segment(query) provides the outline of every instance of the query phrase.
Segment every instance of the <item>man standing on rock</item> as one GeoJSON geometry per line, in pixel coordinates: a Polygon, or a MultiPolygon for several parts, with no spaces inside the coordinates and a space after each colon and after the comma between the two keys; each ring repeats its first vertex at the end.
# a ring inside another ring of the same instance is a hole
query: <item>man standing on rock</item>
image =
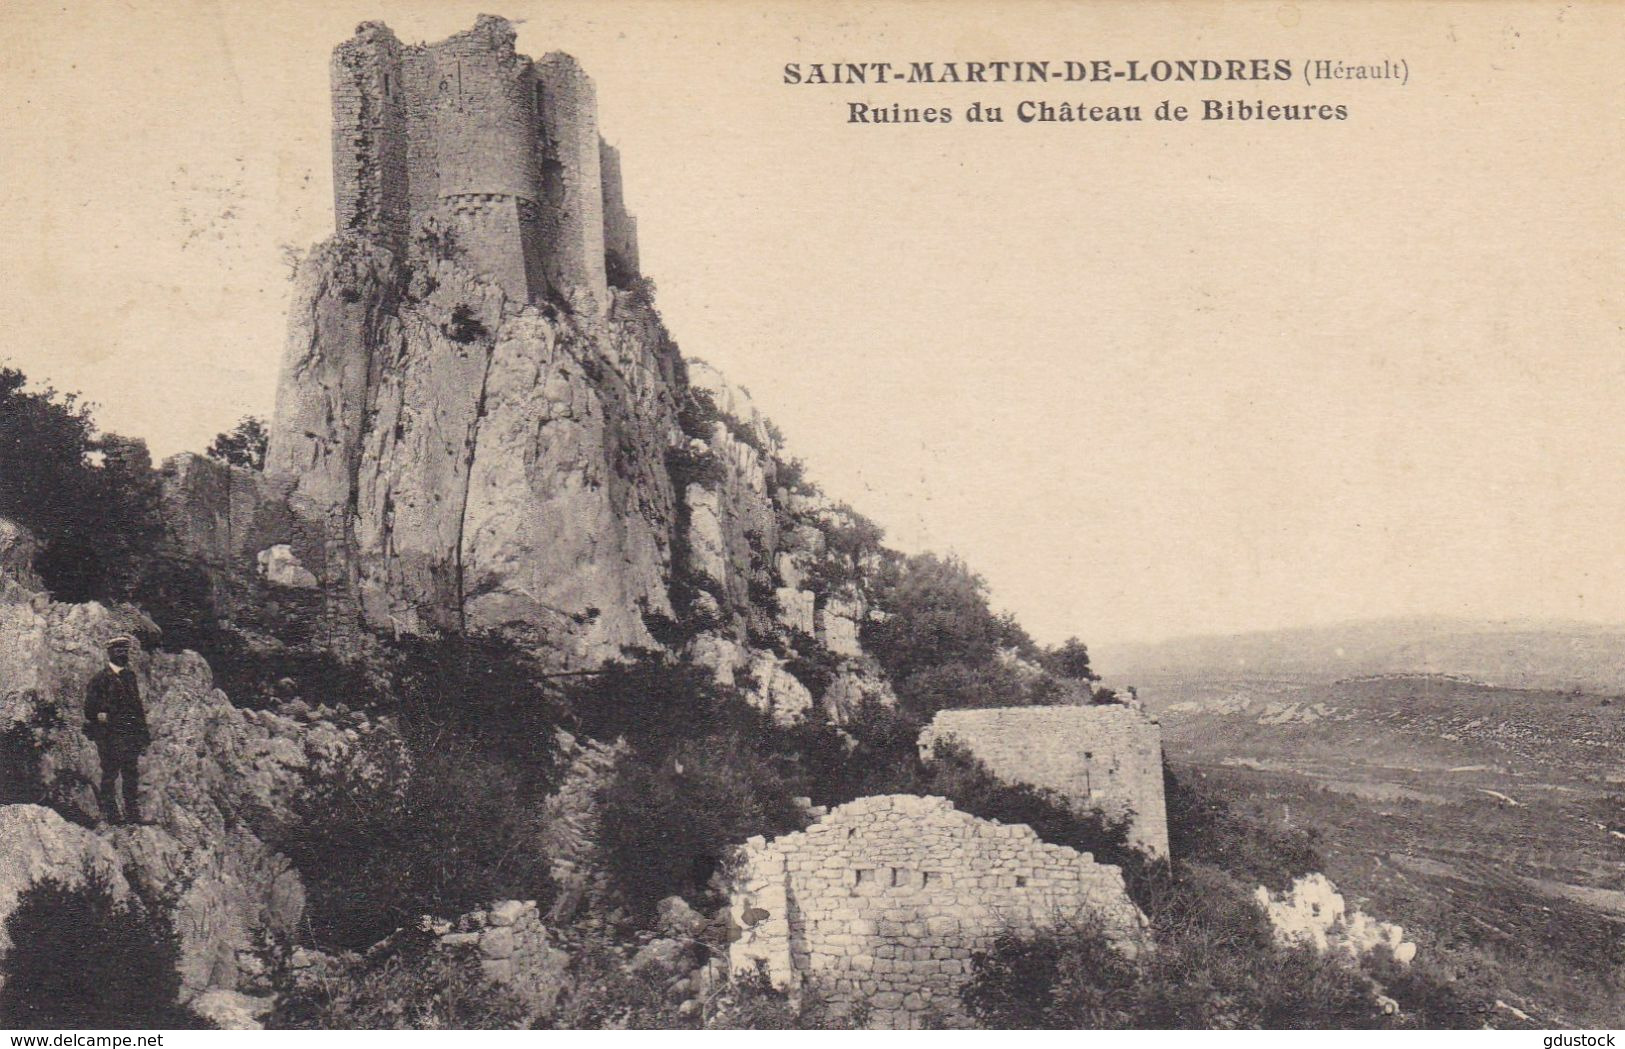
{"type": "Polygon", "coordinates": [[[132,638],[119,635],[106,643],[107,665],[92,678],[88,685],[85,712],[85,733],[97,746],[101,769],[101,784],[98,800],[105,819],[114,825],[121,822],[114,791],[115,780],[122,779],[123,801],[123,822],[141,823],[138,798],[139,782],[138,761],[151,740],[135,671],[130,665],[132,638]]]}

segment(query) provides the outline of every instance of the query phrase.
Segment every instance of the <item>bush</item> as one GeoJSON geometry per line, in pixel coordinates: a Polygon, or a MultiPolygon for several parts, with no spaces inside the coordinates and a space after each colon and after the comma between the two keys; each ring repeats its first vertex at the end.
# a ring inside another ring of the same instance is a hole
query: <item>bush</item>
{"type": "Polygon", "coordinates": [[[774,836],[805,826],[805,817],[793,800],[799,791],[785,767],[757,750],[758,741],[749,734],[729,732],[678,742],[673,746],[645,745],[624,758],[597,797],[600,816],[599,850],[615,889],[635,919],[647,919],[660,899],[674,894],[720,904],[710,880],[724,869],[735,846],[754,835],[774,836]]]}
{"type": "Polygon", "coordinates": [[[1061,678],[1088,682],[1098,680],[1098,676],[1092,670],[1087,646],[1076,637],[1071,637],[1059,646],[1048,648],[1042,652],[1039,662],[1049,672],[1061,678]]]}
{"type": "Polygon", "coordinates": [[[731,718],[742,713],[736,698],[725,695],[707,669],[671,659],[665,653],[632,649],[625,660],[604,664],[596,673],[583,677],[566,691],[567,718],[573,730],[607,743],[623,737],[634,744],[649,740],[669,740],[702,734],[728,723],[731,718]]]}
{"type": "Polygon", "coordinates": [[[710,391],[700,387],[688,386],[680,401],[678,413],[679,428],[688,438],[709,441],[714,437],[714,425],[720,420],[721,414],[710,391]]]}
{"type": "Polygon", "coordinates": [[[665,983],[654,966],[637,973],[630,969],[629,951],[615,944],[601,929],[591,929],[571,944],[569,978],[557,1002],[551,1020],[551,1028],[564,1030],[609,1029],[667,1029],[697,1026],[697,1018],[682,1018],[667,1002],[665,983]]]}
{"type": "Polygon", "coordinates": [[[21,804],[47,804],[51,789],[46,780],[43,760],[51,735],[63,728],[63,720],[55,707],[39,702],[36,693],[32,718],[14,722],[0,734],[0,805],[21,804]]]}
{"type": "Polygon", "coordinates": [[[541,841],[540,805],[546,790],[528,783],[526,771],[455,736],[435,742],[424,740],[413,747],[414,768],[405,795],[398,799],[352,789],[343,777],[320,781],[295,803],[294,832],[272,842],[304,873],[307,896],[306,922],[313,944],[324,949],[361,950],[425,915],[451,916],[506,898],[550,900],[553,892],[541,841]]]}
{"type": "Polygon", "coordinates": [[[821,699],[839,675],[843,661],[816,638],[800,630],[792,631],[791,642],[793,653],[786,659],[785,669],[801,683],[815,699],[821,699]]]}
{"type": "Polygon", "coordinates": [[[1164,879],[1148,910],[1153,946],[1132,962],[1116,950],[1088,917],[1028,936],[1007,935],[973,960],[973,975],[962,991],[962,999],[976,1018],[993,1027],[1086,1028],[1280,1029],[1393,1026],[1375,1000],[1376,988],[1370,978],[1335,958],[1316,954],[1312,948],[1283,948],[1274,943],[1268,922],[1243,884],[1216,869],[1188,866],[1181,877],[1164,879]]]}
{"type": "Polygon", "coordinates": [[[319,947],[360,950],[425,914],[451,916],[504,898],[550,900],[553,890],[546,857],[540,848],[542,804],[556,780],[554,736],[566,710],[531,657],[500,638],[464,636],[403,642],[382,657],[384,683],[374,707],[395,716],[411,771],[406,777],[394,740],[383,732],[366,737],[370,748],[339,769],[312,769],[288,824],[273,842],[306,875],[309,931],[319,947]],[[393,795],[356,780],[379,766],[398,769],[384,780],[406,783],[404,795],[393,795]]]}
{"type": "Polygon", "coordinates": [[[977,665],[955,661],[922,668],[900,679],[894,679],[894,689],[902,706],[923,725],[940,710],[973,707],[998,707],[1030,705],[1035,699],[1047,698],[1046,693],[1036,692],[1033,686],[1042,682],[1042,677],[1030,681],[1012,667],[993,662],[977,665]]]}
{"type": "Polygon", "coordinates": [[[703,1026],[708,1029],[787,1030],[833,1030],[860,1029],[867,1026],[868,1010],[861,1002],[850,1012],[836,1012],[814,986],[804,985],[795,1001],[785,992],[775,988],[760,965],[755,972],[734,974],[731,983],[723,986],[703,1004],[703,1026]]]}
{"type": "Polygon", "coordinates": [[[415,930],[404,934],[385,948],[352,961],[349,966],[313,979],[294,979],[283,966],[276,974],[277,998],[267,1028],[331,1030],[428,1029],[440,1030],[509,1029],[525,1025],[529,1010],[515,993],[484,976],[476,948],[442,949],[433,937],[415,930]]]}
{"type": "Polygon", "coordinates": [[[1171,853],[1183,861],[1206,863],[1276,891],[1287,889],[1297,877],[1323,868],[1313,831],[1276,830],[1267,820],[1250,818],[1234,811],[1226,801],[1201,792],[1192,784],[1180,780],[1164,760],[1164,785],[1171,853]]]}
{"type": "Polygon", "coordinates": [[[106,876],[88,868],[82,885],[50,879],[39,881],[24,891],[5,924],[11,947],[0,961],[0,1027],[23,1028],[196,1028],[208,1025],[176,1004],[181,988],[177,965],[181,949],[166,909],[155,902],[115,901],[106,876]]]}

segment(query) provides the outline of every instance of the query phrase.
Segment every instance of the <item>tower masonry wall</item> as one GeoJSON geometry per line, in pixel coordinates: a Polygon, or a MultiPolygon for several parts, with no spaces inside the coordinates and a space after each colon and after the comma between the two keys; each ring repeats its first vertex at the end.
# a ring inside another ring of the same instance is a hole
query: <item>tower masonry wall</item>
{"type": "Polygon", "coordinates": [[[1043,929],[1059,921],[1095,919],[1118,947],[1131,953],[1141,944],[1144,918],[1127,896],[1120,871],[1069,848],[1042,842],[1029,827],[979,819],[957,810],[947,798],[904,795],[865,797],[834,809],[807,829],[769,841],[753,837],[743,849],[731,901],[732,917],[742,930],[730,949],[730,966],[738,973],[764,968],[775,985],[792,991],[815,990],[839,1010],[865,1003],[876,1028],[913,1028],[936,1022],[965,1023],[957,992],[971,972],[974,952],[989,950],[1001,932],[1043,929]]]}
{"type": "Polygon", "coordinates": [[[363,23],[353,38],[335,48],[330,65],[333,122],[332,139],[336,223],[340,231],[354,231],[384,239],[391,248],[403,246],[407,229],[407,138],[401,63],[401,47],[393,32],[381,23],[363,23]]]}
{"type": "Polygon", "coordinates": [[[1052,790],[1070,800],[1078,809],[1095,809],[1115,818],[1131,813],[1130,840],[1153,856],[1169,856],[1160,725],[1144,712],[1127,706],[1105,704],[1092,706],[1043,706],[941,710],[920,736],[921,755],[929,760],[937,745],[950,741],[961,745],[1002,780],[1052,790]]]}
{"type": "Polygon", "coordinates": [[[571,55],[554,51],[537,62],[542,132],[542,179],[541,216],[544,241],[549,245],[547,264],[549,283],[567,295],[574,290],[601,308],[607,301],[607,282],[605,269],[604,204],[595,90],[590,78],[571,55]]]}
{"type": "Polygon", "coordinates": [[[600,159],[604,216],[604,233],[607,277],[610,284],[623,286],[641,275],[636,220],[627,210],[622,181],[621,158],[618,149],[600,139],[600,159]]]}
{"type": "Polygon", "coordinates": [[[471,268],[497,282],[513,300],[535,302],[549,294],[599,311],[608,305],[606,269],[636,273],[635,223],[626,212],[616,157],[608,186],[616,202],[613,216],[606,218],[604,172],[592,81],[571,56],[553,52],[537,63],[514,50],[516,34],[507,20],[481,15],[473,29],[433,44],[403,46],[382,23],[364,23],[353,38],[336,48],[331,62],[335,204],[338,230],[369,237],[400,254],[414,231],[432,220],[451,230],[451,241],[471,268]],[[606,235],[615,246],[616,262],[606,267],[606,235]]]}

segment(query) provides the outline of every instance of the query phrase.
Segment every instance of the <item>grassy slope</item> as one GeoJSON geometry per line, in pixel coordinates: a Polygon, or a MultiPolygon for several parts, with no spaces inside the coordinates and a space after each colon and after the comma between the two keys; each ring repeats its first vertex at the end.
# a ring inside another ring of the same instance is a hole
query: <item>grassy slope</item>
{"type": "Polygon", "coordinates": [[[1142,683],[1141,694],[1162,716],[1170,758],[1267,819],[1319,829],[1330,877],[1379,916],[1404,923],[1424,946],[1462,968],[1489,969],[1511,1002],[1548,1021],[1613,1026],[1625,1020],[1625,750],[1625,704],[1588,695],[1500,689],[1445,678],[1395,677],[1341,682],[1152,680],[1142,683]]]}

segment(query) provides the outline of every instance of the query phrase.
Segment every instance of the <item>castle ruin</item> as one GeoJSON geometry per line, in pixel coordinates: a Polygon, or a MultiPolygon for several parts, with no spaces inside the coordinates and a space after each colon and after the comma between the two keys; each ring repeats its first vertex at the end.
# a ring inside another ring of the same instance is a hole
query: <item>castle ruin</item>
{"type": "Polygon", "coordinates": [[[1104,704],[1089,706],[1056,705],[1003,708],[952,709],[939,711],[919,737],[922,756],[929,759],[938,745],[950,742],[960,745],[1002,780],[1050,790],[1065,797],[1078,810],[1097,810],[1112,818],[1129,818],[1129,841],[1153,857],[1168,858],[1169,851],[1160,726],[1145,712],[1124,705],[1104,704]]]}
{"type": "Polygon", "coordinates": [[[572,56],[555,51],[536,61],[514,52],[515,30],[506,19],[481,14],[473,28],[433,44],[403,45],[383,22],[367,22],[334,51],[331,63],[335,208],[339,232],[363,235],[400,254],[419,230],[442,228],[473,270],[496,282],[516,302],[538,302],[550,298],[603,310],[611,283],[625,284],[637,276],[636,223],[626,211],[618,153],[599,138],[594,84],[572,56]]]}
{"type": "Polygon", "coordinates": [[[1119,868],[1096,863],[1090,854],[1044,842],[1027,825],[1006,825],[960,812],[946,798],[903,795],[865,797],[836,808],[806,829],[770,841],[753,837],[743,849],[730,908],[742,931],[730,948],[730,967],[737,973],[763,969],[774,985],[794,993],[811,989],[838,1010],[866,1005],[870,1027],[906,1028],[967,1022],[958,992],[973,971],[973,955],[991,949],[1000,934],[1041,929],[1072,921],[1095,922],[1118,947],[1132,954],[1142,942],[1144,917],[1128,896],[1119,868]]]}

